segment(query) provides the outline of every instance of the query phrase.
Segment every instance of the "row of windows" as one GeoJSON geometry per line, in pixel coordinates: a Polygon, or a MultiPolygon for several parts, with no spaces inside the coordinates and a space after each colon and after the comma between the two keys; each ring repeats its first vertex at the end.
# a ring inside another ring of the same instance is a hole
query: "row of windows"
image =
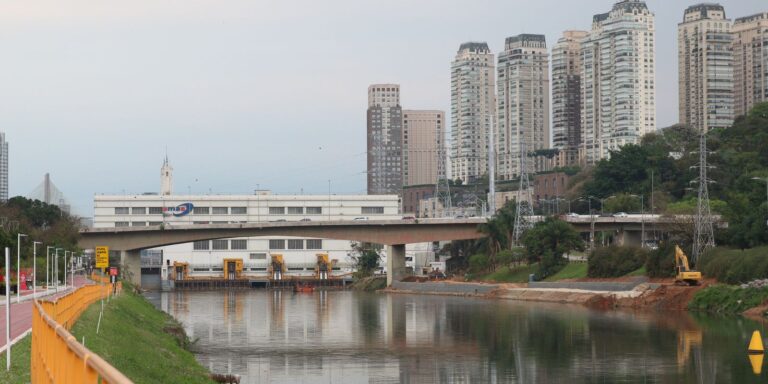
{"type": "Polygon", "coordinates": [[[317,250],[322,249],[322,239],[290,239],[286,240],[282,239],[269,239],[269,250],[282,250],[286,249],[293,250],[300,250],[304,249],[311,250],[317,250]]]}
{"type": "MultiPolygon", "coordinates": [[[[301,250],[305,249],[310,250],[318,250],[322,249],[322,239],[271,239],[269,242],[269,250],[301,250]]],[[[231,240],[221,239],[215,240],[205,240],[193,242],[193,250],[199,251],[212,250],[247,250],[247,239],[233,239],[231,240]]],[[[258,254],[251,254],[251,259],[255,259],[253,255],[260,255],[258,254]]]]}
{"type": "MultiPolygon", "coordinates": [[[[287,214],[305,214],[305,207],[269,207],[269,214],[275,215],[279,215],[286,214],[286,208],[287,210],[287,214]]],[[[322,207],[306,207],[306,214],[311,215],[317,215],[322,214],[322,207]]]]}
{"type": "MultiPolygon", "coordinates": [[[[247,207],[194,207],[192,213],[193,214],[202,215],[215,214],[247,214],[247,207]]],[[[144,215],[163,214],[163,207],[115,207],[114,209],[115,215],[144,215]]]]}

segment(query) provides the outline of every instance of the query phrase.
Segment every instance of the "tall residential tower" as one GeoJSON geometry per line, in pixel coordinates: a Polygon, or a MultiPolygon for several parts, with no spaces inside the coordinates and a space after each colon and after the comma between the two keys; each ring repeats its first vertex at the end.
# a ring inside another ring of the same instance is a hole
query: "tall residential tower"
{"type": "Polygon", "coordinates": [[[734,117],[733,72],[733,61],[731,23],[726,17],[724,8],[720,4],[707,3],[690,6],[685,11],[683,23],[678,24],[679,121],[703,132],[713,128],[725,128],[732,125],[734,117]]]}
{"type": "Polygon", "coordinates": [[[582,43],[582,76],[581,80],[582,94],[582,142],[587,164],[593,164],[609,155],[610,151],[627,144],[637,144],[643,135],[656,131],[655,78],[655,17],[642,0],[624,0],[615,3],[610,12],[593,16],[592,30],[582,43]]]}
{"type": "Polygon", "coordinates": [[[451,114],[452,118],[451,127],[451,166],[453,179],[460,179],[466,183],[473,182],[483,175],[487,173],[488,142],[487,135],[494,119],[495,97],[495,69],[494,56],[485,42],[468,42],[461,45],[451,66],[451,114]]]}
{"type": "MultiPolygon", "coordinates": [[[[522,150],[526,153],[549,148],[550,133],[549,118],[549,56],[544,35],[528,34],[521,35],[506,38],[504,51],[499,53],[497,71],[497,108],[498,118],[497,153],[498,175],[501,180],[515,179],[520,173],[520,154],[522,150]]],[[[526,161],[526,167],[529,173],[537,171],[533,161],[526,161]]]]}
{"type": "Polygon", "coordinates": [[[403,182],[402,173],[402,109],[400,105],[400,93],[399,85],[393,84],[372,84],[368,89],[367,132],[367,194],[401,194],[403,182]]]}
{"type": "Polygon", "coordinates": [[[445,112],[436,110],[402,110],[403,120],[403,185],[412,185],[435,184],[441,179],[445,179],[445,112]]]}
{"type": "Polygon", "coordinates": [[[553,148],[560,150],[558,165],[563,166],[581,164],[580,158],[581,136],[581,42],[589,33],[585,31],[565,31],[552,50],[552,124],[553,148]]]}
{"type": "Polygon", "coordinates": [[[732,26],[733,37],[735,116],[745,115],[754,104],[768,100],[768,11],[753,15],[736,19],[732,26]]]}

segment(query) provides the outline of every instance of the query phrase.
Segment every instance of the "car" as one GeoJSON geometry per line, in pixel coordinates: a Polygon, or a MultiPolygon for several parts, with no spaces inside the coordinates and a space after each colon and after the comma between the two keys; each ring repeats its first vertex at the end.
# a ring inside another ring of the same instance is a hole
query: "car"
{"type": "Polygon", "coordinates": [[[309,218],[303,218],[299,221],[304,222],[308,222],[312,220],[309,218]]]}
{"type": "Polygon", "coordinates": [[[567,214],[568,217],[572,217],[576,218],[580,217],[580,215],[576,213],[572,212],[571,212],[567,214]]]}
{"type": "Polygon", "coordinates": [[[626,212],[619,212],[612,215],[615,217],[621,218],[625,218],[629,216],[628,215],[626,212]]]}
{"type": "Polygon", "coordinates": [[[466,218],[466,216],[461,214],[460,214],[458,215],[457,215],[453,218],[460,219],[466,218]]]}
{"type": "Polygon", "coordinates": [[[356,217],[352,220],[359,221],[369,220],[368,217],[356,217]]]}
{"type": "Polygon", "coordinates": [[[413,216],[404,216],[403,215],[402,220],[415,220],[417,219],[413,216]]]}

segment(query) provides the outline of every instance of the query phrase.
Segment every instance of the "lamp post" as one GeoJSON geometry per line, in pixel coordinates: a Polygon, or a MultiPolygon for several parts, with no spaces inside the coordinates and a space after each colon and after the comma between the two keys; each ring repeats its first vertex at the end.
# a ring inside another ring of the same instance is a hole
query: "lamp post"
{"type": "Polygon", "coordinates": [[[633,194],[629,196],[635,197],[640,199],[641,203],[641,248],[645,248],[645,231],[644,210],[644,196],[642,195],[635,195],[633,194]]]}
{"type": "Polygon", "coordinates": [[[34,241],[33,242],[33,297],[36,297],[36,282],[37,278],[36,269],[36,246],[40,243],[42,246],[42,242],[34,241]]]}
{"type": "Polygon", "coordinates": [[[21,289],[20,270],[21,266],[20,261],[20,250],[21,238],[23,237],[27,237],[27,235],[26,234],[18,233],[17,236],[17,303],[20,303],[20,293],[21,289]]]}
{"type": "Polygon", "coordinates": [[[586,200],[588,203],[588,207],[590,218],[590,249],[594,249],[594,240],[595,236],[594,229],[594,218],[593,213],[591,207],[591,203],[592,199],[595,199],[600,200],[592,196],[588,196],[585,198],[579,198],[578,200],[582,201],[586,200]]]}
{"type": "Polygon", "coordinates": [[[58,287],[59,283],[58,276],[58,254],[59,250],[63,250],[63,248],[57,248],[55,249],[54,260],[54,269],[55,289],[57,293],[58,291],[58,287]]]}
{"type": "Polygon", "coordinates": [[[51,270],[50,265],[50,250],[56,248],[53,246],[46,246],[46,292],[50,287],[49,271],[51,270]]]}
{"type": "Polygon", "coordinates": [[[64,263],[64,269],[63,273],[64,281],[63,281],[65,289],[66,289],[67,285],[67,255],[68,251],[71,255],[71,251],[64,250],[64,260],[63,258],[64,263]]]}

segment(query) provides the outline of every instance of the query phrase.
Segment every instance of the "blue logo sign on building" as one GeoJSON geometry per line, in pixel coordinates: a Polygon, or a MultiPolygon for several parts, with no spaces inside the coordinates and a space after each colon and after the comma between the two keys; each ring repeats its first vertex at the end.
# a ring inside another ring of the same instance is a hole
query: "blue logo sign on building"
{"type": "Polygon", "coordinates": [[[172,215],[178,217],[184,216],[188,214],[193,210],[194,206],[192,203],[185,203],[176,206],[176,207],[167,208],[163,208],[163,214],[168,216],[172,215]]]}

